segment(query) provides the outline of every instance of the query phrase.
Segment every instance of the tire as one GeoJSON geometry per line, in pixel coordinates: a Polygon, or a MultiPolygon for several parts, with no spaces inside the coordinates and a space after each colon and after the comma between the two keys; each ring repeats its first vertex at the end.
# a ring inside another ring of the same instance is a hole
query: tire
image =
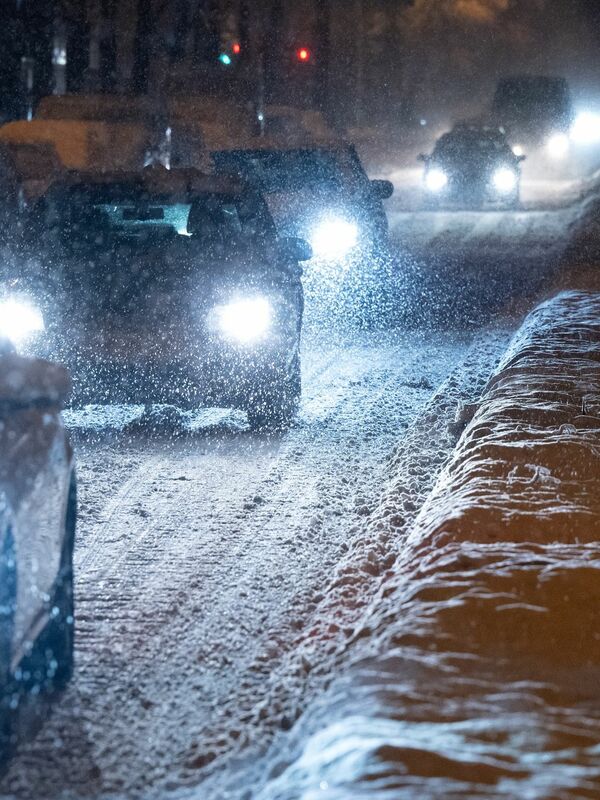
{"type": "Polygon", "coordinates": [[[258,393],[253,404],[247,408],[248,423],[252,431],[257,431],[267,429],[288,429],[292,424],[297,413],[301,394],[301,375],[300,354],[296,353],[289,368],[288,374],[277,383],[258,393]]]}

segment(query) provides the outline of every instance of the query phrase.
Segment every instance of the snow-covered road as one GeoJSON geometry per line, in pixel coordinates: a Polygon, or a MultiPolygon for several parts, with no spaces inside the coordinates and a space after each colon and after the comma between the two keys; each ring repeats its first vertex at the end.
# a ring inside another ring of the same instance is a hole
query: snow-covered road
{"type": "Polygon", "coordinates": [[[275,682],[290,679],[280,668],[299,634],[309,628],[325,586],[381,494],[388,458],[401,435],[449,372],[464,356],[469,341],[462,335],[427,337],[419,334],[360,334],[349,341],[308,341],[305,348],[305,392],[300,425],[285,436],[261,436],[247,432],[241,415],[212,412],[190,421],[135,420],[124,425],[114,414],[69,415],[78,454],[81,510],[76,558],[78,638],[76,678],[35,740],[21,748],[0,788],[1,797],[54,798],[67,791],[73,796],[131,796],[198,781],[203,767],[219,765],[242,745],[262,740],[268,730],[289,726],[302,702],[299,693],[287,707],[265,702],[275,682]]]}
{"type": "Polygon", "coordinates": [[[286,435],[250,434],[241,414],[210,410],[186,417],[159,413],[140,418],[141,409],[90,410],[67,414],[78,456],[80,516],[76,554],[77,668],[73,682],[33,741],[23,743],[0,785],[0,799],[157,798],[186,786],[207,786],[197,797],[213,798],[237,759],[263,752],[274,732],[287,730],[335,668],[334,658],[386,569],[385,546],[373,556],[365,530],[375,531],[395,452],[394,475],[404,475],[406,521],[417,512],[452,446],[451,425],[459,404],[475,397],[490,373],[515,322],[505,314],[523,306],[555,268],[572,217],[556,215],[454,215],[452,224],[420,215],[398,215],[393,223],[404,252],[399,260],[410,327],[400,331],[335,333],[311,322],[310,296],[303,357],[304,389],[300,423],[286,435]],[[522,235],[532,232],[545,247],[524,246],[522,235]],[[416,257],[404,247],[410,236],[421,243],[416,257]],[[491,329],[491,313],[502,320],[491,329]]]}

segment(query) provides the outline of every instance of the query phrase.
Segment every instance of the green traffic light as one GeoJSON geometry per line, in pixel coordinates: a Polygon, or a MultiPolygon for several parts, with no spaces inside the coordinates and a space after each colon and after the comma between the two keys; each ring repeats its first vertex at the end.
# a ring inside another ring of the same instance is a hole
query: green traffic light
{"type": "Polygon", "coordinates": [[[232,62],[232,60],[230,56],[226,53],[221,53],[219,56],[219,60],[222,64],[226,66],[230,66],[232,62]]]}

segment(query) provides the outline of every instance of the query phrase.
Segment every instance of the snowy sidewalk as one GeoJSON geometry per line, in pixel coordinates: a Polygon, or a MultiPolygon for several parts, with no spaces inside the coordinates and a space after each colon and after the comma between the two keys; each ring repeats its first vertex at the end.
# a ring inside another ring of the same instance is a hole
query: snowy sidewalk
{"type": "Polygon", "coordinates": [[[473,798],[568,800],[599,797],[600,707],[600,400],[600,295],[568,291],[539,306],[526,320],[487,387],[450,460],[418,516],[394,569],[362,630],[352,664],[300,724],[297,759],[262,791],[261,800],[290,800],[294,798],[427,800],[473,798]]]}

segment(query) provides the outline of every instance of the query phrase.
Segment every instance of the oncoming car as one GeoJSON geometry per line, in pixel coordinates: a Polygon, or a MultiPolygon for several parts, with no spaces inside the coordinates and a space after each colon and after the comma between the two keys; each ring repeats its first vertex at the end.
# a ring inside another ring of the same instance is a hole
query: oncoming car
{"type": "MultiPolygon", "coordinates": [[[[72,674],[74,636],[73,583],[73,555],[76,511],[75,482],[72,451],[59,413],[71,386],[65,368],[39,360],[21,357],[2,339],[0,343],[0,738],[0,761],[4,761],[11,751],[11,724],[21,698],[28,692],[35,696],[44,691],[63,689],[72,674]]],[[[0,310],[0,331],[7,326],[6,315],[0,310]]]]}
{"type": "Polygon", "coordinates": [[[342,260],[352,257],[381,253],[387,249],[388,225],[382,201],[393,194],[393,186],[389,181],[368,179],[354,147],[347,144],[280,148],[271,147],[218,151],[211,154],[217,173],[239,176],[256,186],[265,196],[278,228],[281,234],[303,238],[309,242],[316,259],[342,260]]]}
{"type": "Polygon", "coordinates": [[[33,261],[40,265],[35,276],[21,275],[4,301],[20,309],[21,327],[28,320],[29,330],[15,331],[28,350],[66,364],[73,376],[73,403],[169,403],[185,408],[207,405],[246,410],[251,427],[290,424],[297,407],[301,390],[300,350],[303,304],[300,261],[310,258],[310,246],[297,239],[279,239],[262,195],[239,181],[205,176],[192,170],[172,171],[154,168],[136,174],[78,175],[54,186],[44,197],[31,220],[29,235],[33,261]]]}
{"type": "Polygon", "coordinates": [[[515,155],[501,130],[479,125],[461,124],[442,136],[436,143],[432,154],[418,156],[425,165],[423,180],[426,203],[428,207],[452,206],[479,208],[489,205],[513,208],[518,206],[520,194],[520,165],[525,157],[515,155]]]}

